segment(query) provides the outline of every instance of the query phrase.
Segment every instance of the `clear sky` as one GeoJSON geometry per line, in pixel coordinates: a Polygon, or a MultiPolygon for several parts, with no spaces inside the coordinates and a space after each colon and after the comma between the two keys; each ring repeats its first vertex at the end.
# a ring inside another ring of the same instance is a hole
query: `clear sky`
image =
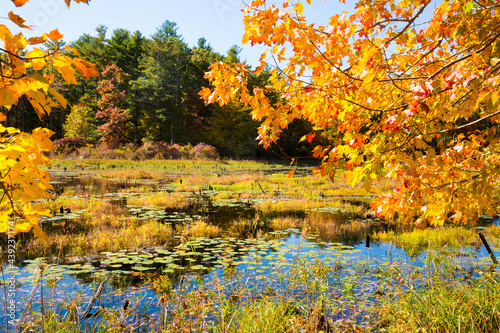
{"type": "MultiPolygon", "coordinates": [[[[84,33],[95,35],[95,28],[101,24],[108,27],[107,37],[111,36],[113,30],[117,28],[123,28],[133,32],[139,30],[144,36],[149,37],[166,20],[176,22],[178,26],[178,31],[190,46],[194,46],[200,37],[205,37],[215,50],[220,53],[225,53],[232,45],[236,44],[244,47],[240,58],[255,66],[264,48],[245,46],[241,44],[243,32],[243,14],[241,10],[244,6],[243,0],[91,0],[89,5],[72,3],[69,10],[63,0],[30,0],[24,7],[16,8],[10,0],[0,0],[0,16],[7,16],[8,12],[12,11],[22,17],[31,25],[36,26],[31,35],[39,35],[57,28],[64,34],[64,39],[67,43],[75,40],[84,33]]],[[[305,14],[309,21],[322,25],[327,25],[329,17],[344,10],[337,0],[313,0],[313,6],[305,5],[305,14]]],[[[23,30],[24,36],[30,36],[30,31],[23,30]]]]}

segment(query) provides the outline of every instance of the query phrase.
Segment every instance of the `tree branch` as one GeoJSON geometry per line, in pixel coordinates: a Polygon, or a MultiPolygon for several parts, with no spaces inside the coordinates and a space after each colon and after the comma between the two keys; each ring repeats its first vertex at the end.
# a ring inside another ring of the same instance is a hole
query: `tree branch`
{"type": "Polygon", "coordinates": [[[463,129],[464,128],[474,125],[484,120],[491,118],[495,116],[500,115],[500,110],[497,111],[489,115],[476,120],[469,123],[465,124],[453,129],[443,130],[439,132],[435,133],[431,133],[431,135],[434,134],[440,134],[445,133],[458,131],[463,129]]]}

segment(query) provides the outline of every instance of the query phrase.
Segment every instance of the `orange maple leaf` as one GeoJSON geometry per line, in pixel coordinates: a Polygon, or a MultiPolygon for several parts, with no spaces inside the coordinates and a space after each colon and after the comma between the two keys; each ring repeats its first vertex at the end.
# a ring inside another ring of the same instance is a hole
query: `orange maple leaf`
{"type": "Polygon", "coordinates": [[[50,39],[54,41],[56,41],[63,38],[63,35],[60,33],[59,33],[58,29],[56,29],[45,35],[50,39]]]}
{"type": "Polygon", "coordinates": [[[18,15],[14,14],[12,11],[8,13],[8,15],[9,19],[17,25],[22,28],[32,29],[32,26],[28,26],[24,24],[26,21],[18,15]]]}
{"type": "Polygon", "coordinates": [[[16,7],[20,7],[22,6],[30,0],[11,0],[15,5],[16,7]]]}

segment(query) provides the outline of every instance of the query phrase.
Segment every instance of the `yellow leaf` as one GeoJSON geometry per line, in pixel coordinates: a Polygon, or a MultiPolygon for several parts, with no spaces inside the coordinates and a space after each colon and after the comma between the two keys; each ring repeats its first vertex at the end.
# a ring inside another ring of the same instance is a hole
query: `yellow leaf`
{"type": "Polygon", "coordinates": [[[45,52],[42,50],[38,48],[35,48],[34,50],[27,53],[24,58],[27,60],[30,60],[34,58],[42,58],[46,56],[45,52]]]}
{"type": "Polygon", "coordinates": [[[71,83],[77,83],[74,70],[71,66],[71,60],[68,58],[64,56],[60,55],[52,57],[52,62],[54,66],[54,67],[61,75],[66,82],[71,83]]]}
{"type": "Polygon", "coordinates": [[[295,11],[300,15],[302,15],[304,9],[302,3],[298,2],[295,7],[295,11]]]}
{"type": "Polygon", "coordinates": [[[9,216],[12,211],[11,209],[7,210],[0,211],[0,233],[6,233],[8,230],[9,226],[9,222],[10,216],[9,216]]]}
{"type": "Polygon", "coordinates": [[[45,128],[38,128],[34,130],[33,129],[32,136],[38,145],[40,150],[45,151],[49,151],[53,149],[53,145],[51,139],[50,141],[50,137],[56,133],[52,131],[45,128]]]}
{"type": "Polygon", "coordinates": [[[0,89],[0,106],[9,107],[13,104],[14,100],[14,93],[10,90],[5,88],[1,88],[3,89],[0,89]]]}
{"type": "Polygon", "coordinates": [[[74,60],[73,58],[73,63],[76,68],[80,73],[81,74],[87,78],[91,76],[98,76],[99,74],[95,67],[95,65],[88,62],[79,58],[75,58],[74,60]]]}
{"type": "Polygon", "coordinates": [[[67,45],[63,47],[65,48],[64,49],[68,50],[74,53],[78,56],[80,56],[79,52],[74,48],[71,47],[67,45]]]}
{"type": "Polygon", "coordinates": [[[49,87],[49,91],[54,98],[55,98],[57,102],[59,102],[63,108],[66,108],[68,104],[68,103],[64,97],[62,95],[52,88],[49,87]]]}
{"type": "Polygon", "coordinates": [[[48,238],[44,232],[41,229],[38,225],[37,223],[35,226],[34,224],[32,229],[35,236],[44,241],[44,243],[48,243],[48,238]]]}
{"type": "Polygon", "coordinates": [[[43,50],[36,48],[34,50],[27,53],[25,57],[26,60],[31,60],[31,63],[34,70],[41,70],[48,62],[46,56],[47,58],[47,56],[43,50]]]}

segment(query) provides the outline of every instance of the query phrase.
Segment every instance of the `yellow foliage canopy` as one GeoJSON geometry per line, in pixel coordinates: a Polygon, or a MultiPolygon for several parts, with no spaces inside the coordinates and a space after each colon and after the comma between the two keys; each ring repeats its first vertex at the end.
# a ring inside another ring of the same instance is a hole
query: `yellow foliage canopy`
{"type": "MultiPolygon", "coordinates": [[[[33,205],[36,200],[51,197],[47,190],[51,189],[49,174],[38,166],[43,165],[49,166],[51,161],[42,153],[52,149],[51,135],[54,133],[46,129],[38,128],[29,133],[23,133],[13,127],[5,127],[0,124],[0,232],[5,232],[11,235],[32,230],[39,236],[44,236],[38,225],[38,219],[42,216],[48,216],[49,212],[33,205]]],[[[20,33],[14,35],[5,24],[0,24],[0,106],[9,109],[18,102],[21,96],[25,96],[30,102],[39,116],[50,113],[51,109],[59,104],[64,108],[67,104],[66,100],[51,87],[55,78],[51,75],[42,75],[41,70],[50,65],[69,83],[76,83],[75,70],[87,77],[98,74],[93,65],[78,58],[70,58],[59,49],[48,51],[33,45],[38,45],[48,40],[57,41],[63,36],[56,30],[41,36],[27,39],[20,33]]],[[[21,17],[11,12],[7,18],[22,29],[29,29],[21,17]]],[[[17,7],[23,6],[29,0],[12,0],[17,7]]],[[[7,118],[0,112],[0,123],[7,118]]],[[[88,0],[74,0],[78,2],[88,3],[88,0]]],[[[69,8],[71,0],[64,0],[69,8]]]]}
{"type": "Polygon", "coordinates": [[[331,138],[331,145],[314,149],[314,156],[322,160],[322,166],[316,170],[320,175],[332,177],[337,169],[343,169],[350,183],[370,187],[379,177],[390,177],[400,184],[394,192],[385,194],[374,201],[373,207],[380,216],[390,219],[396,216],[413,223],[475,222],[480,214],[499,214],[500,138],[499,124],[500,118],[499,92],[500,74],[500,7],[495,0],[406,1],[386,0],[357,0],[354,14],[333,15],[325,27],[308,22],[303,13],[305,2],[284,0],[280,5],[268,5],[261,0],[251,2],[245,9],[243,42],[268,45],[267,54],[263,54],[256,72],[268,65],[274,67],[272,76],[265,86],[247,89],[249,68],[243,64],[214,63],[206,76],[214,86],[200,93],[207,103],[217,102],[223,104],[235,96],[252,108],[253,118],[261,121],[259,140],[266,146],[277,139],[283,129],[295,119],[302,118],[311,122],[316,132],[323,132],[331,138]],[[267,91],[278,94],[282,101],[273,104],[266,96],[267,91]]]}

